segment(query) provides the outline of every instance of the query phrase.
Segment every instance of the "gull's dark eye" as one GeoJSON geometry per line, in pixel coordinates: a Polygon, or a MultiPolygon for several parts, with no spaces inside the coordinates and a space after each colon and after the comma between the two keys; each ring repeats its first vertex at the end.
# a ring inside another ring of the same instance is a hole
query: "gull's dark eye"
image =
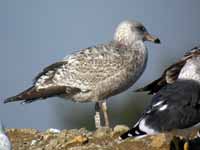
{"type": "Polygon", "coordinates": [[[136,27],[139,28],[137,29],[143,32],[145,32],[146,31],[145,27],[141,26],[136,27]]]}

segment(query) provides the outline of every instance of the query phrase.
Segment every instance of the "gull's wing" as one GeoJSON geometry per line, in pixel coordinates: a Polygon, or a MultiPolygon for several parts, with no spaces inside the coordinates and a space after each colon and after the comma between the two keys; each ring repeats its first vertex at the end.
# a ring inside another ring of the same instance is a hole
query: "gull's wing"
{"type": "Polygon", "coordinates": [[[190,80],[178,80],[171,84],[168,84],[159,91],[153,96],[151,101],[145,110],[142,116],[132,129],[120,136],[122,140],[130,137],[138,137],[146,135],[151,135],[156,134],[160,132],[164,132],[173,131],[179,129],[184,129],[192,127],[200,123],[200,84],[194,81],[190,80]]]}
{"type": "Polygon", "coordinates": [[[81,50],[81,51],[76,53],[72,55],[60,62],[58,62],[49,66],[42,71],[35,79],[34,85],[39,89],[40,89],[55,85],[64,86],[66,86],[78,88],[85,90],[90,90],[87,88],[94,88],[97,83],[102,81],[109,77],[114,75],[124,69],[125,64],[126,66],[126,61],[121,57],[120,50],[118,50],[111,44],[107,44],[109,45],[100,45],[81,50]]]}
{"type": "Polygon", "coordinates": [[[191,127],[195,125],[200,122],[200,84],[195,81],[189,80],[178,80],[172,84],[169,84],[163,88],[157,93],[153,96],[151,103],[147,109],[145,110],[144,117],[147,125],[155,130],[160,132],[165,131],[169,131],[175,129],[182,129],[191,127]]]}
{"type": "Polygon", "coordinates": [[[54,96],[58,96],[63,94],[71,96],[80,92],[87,92],[96,86],[97,83],[103,81],[108,78],[116,74],[125,68],[127,59],[122,58],[120,49],[116,49],[116,47],[112,43],[105,45],[100,45],[84,49],[78,52],[73,54],[61,61],[53,64],[45,68],[35,77],[34,81],[33,86],[15,96],[7,98],[4,103],[23,100],[27,103],[34,101],[41,98],[45,98],[54,96]]]}
{"type": "Polygon", "coordinates": [[[37,82],[37,81],[40,77],[44,75],[50,71],[54,72],[55,74],[56,70],[57,69],[61,67],[61,66],[67,64],[67,61],[59,61],[61,62],[57,62],[50,65],[46,67],[42,70],[43,71],[39,73],[34,79],[34,83],[37,82]]]}
{"type": "Polygon", "coordinates": [[[164,71],[160,78],[157,79],[144,87],[137,89],[136,92],[148,91],[150,95],[157,92],[163,87],[168,84],[174,83],[176,81],[183,66],[186,64],[187,60],[193,57],[197,57],[200,56],[200,47],[194,47],[194,48],[189,51],[190,52],[185,53],[184,57],[175,63],[170,66],[166,69],[164,71]]]}

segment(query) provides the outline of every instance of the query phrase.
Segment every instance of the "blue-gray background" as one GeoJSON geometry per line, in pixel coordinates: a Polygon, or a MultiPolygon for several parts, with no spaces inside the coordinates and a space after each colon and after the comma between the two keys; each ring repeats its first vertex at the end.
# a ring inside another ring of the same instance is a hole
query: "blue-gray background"
{"type": "Polygon", "coordinates": [[[127,19],[135,19],[144,23],[150,33],[160,37],[162,45],[155,45],[151,43],[146,43],[149,50],[149,58],[147,68],[143,75],[131,89],[119,95],[109,99],[109,112],[112,119],[112,125],[117,124],[126,124],[130,125],[134,123],[141,112],[143,107],[148,101],[150,97],[145,94],[134,94],[132,90],[149,82],[158,77],[163,69],[183,55],[185,51],[200,43],[200,1],[196,0],[155,0],[151,1],[145,0],[100,0],[102,1],[86,0],[82,1],[78,0],[69,1],[65,0],[0,0],[0,68],[1,72],[0,77],[0,96],[1,100],[0,107],[0,118],[7,127],[22,128],[35,128],[43,130],[51,127],[60,129],[67,128],[77,128],[84,127],[93,129],[93,124],[94,104],[90,103],[80,104],[58,98],[51,98],[45,101],[40,101],[26,105],[21,105],[18,103],[3,104],[2,102],[5,97],[11,96],[30,86],[32,82],[33,77],[44,67],[79,49],[111,40],[115,28],[120,21],[127,19]]]}

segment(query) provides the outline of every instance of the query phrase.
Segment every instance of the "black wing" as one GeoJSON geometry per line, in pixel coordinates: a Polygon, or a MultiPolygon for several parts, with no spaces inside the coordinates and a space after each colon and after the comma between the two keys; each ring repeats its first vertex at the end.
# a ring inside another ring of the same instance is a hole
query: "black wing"
{"type": "Polygon", "coordinates": [[[172,84],[169,84],[163,88],[157,93],[154,95],[150,104],[145,111],[143,118],[147,119],[146,120],[146,124],[150,127],[159,132],[168,131],[175,129],[182,129],[194,126],[195,125],[200,122],[200,87],[199,83],[196,82],[191,80],[178,80],[172,84]],[[165,110],[164,106],[166,106],[165,110]]]}
{"type": "Polygon", "coordinates": [[[120,136],[120,139],[125,139],[129,137],[139,137],[145,135],[151,134],[155,134],[161,132],[165,132],[172,131],[178,129],[183,129],[188,128],[194,126],[198,123],[200,122],[200,84],[190,80],[178,80],[173,83],[174,84],[169,84],[164,87],[152,97],[152,99],[150,103],[145,110],[140,119],[133,128],[128,131],[120,136]],[[145,127],[144,125],[140,127],[141,121],[145,122],[145,127]],[[148,128],[151,133],[148,133],[148,128]]]}

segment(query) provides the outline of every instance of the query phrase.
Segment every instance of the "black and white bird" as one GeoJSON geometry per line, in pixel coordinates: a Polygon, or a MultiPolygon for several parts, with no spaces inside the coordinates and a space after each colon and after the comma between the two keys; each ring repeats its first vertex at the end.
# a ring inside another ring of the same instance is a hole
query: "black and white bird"
{"type": "Polygon", "coordinates": [[[156,43],[160,43],[159,39],[149,34],[144,26],[140,22],[134,21],[122,21],[117,28],[112,41],[107,43],[83,49],[43,69],[43,71],[37,75],[33,84],[31,87],[17,95],[6,99],[5,103],[24,100],[25,103],[29,103],[39,99],[43,99],[54,96],[57,96],[72,100],[76,102],[96,102],[95,108],[96,112],[95,119],[95,123],[97,128],[101,126],[99,110],[102,109],[104,116],[106,126],[109,126],[109,121],[107,112],[106,99],[111,96],[118,94],[126,90],[136,82],[143,72],[146,66],[147,58],[147,49],[144,44],[144,41],[150,41],[156,43]]]}
{"type": "Polygon", "coordinates": [[[161,77],[148,85],[136,91],[149,91],[150,94],[153,94],[153,96],[150,103],[144,111],[141,117],[134,127],[127,132],[120,136],[120,139],[125,139],[129,137],[133,137],[138,138],[148,135],[154,135],[158,133],[165,132],[172,132],[176,136],[183,135],[189,137],[190,131],[200,128],[200,47],[196,47],[186,53],[184,57],[177,62],[173,64],[165,70],[161,77]]]}

